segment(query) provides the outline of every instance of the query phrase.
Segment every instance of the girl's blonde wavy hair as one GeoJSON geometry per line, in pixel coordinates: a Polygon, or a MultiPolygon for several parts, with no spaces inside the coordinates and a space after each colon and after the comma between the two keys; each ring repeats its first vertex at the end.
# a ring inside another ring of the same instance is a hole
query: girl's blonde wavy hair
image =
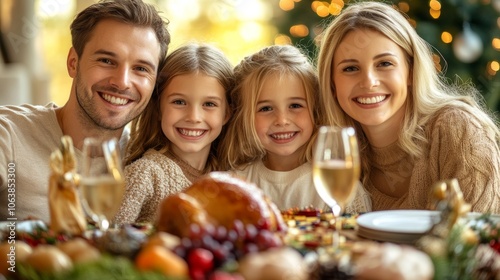
{"type": "MultiPolygon", "coordinates": [[[[234,85],[234,81],[233,66],[224,53],[214,46],[207,44],[190,43],[177,49],[167,56],[166,62],[160,72],[154,92],[146,108],[139,118],[133,121],[131,127],[131,139],[127,147],[128,153],[125,164],[129,164],[141,157],[148,149],[154,149],[162,153],[168,152],[171,142],[164,134],[161,127],[160,102],[160,98],[162,93],[175,76],[190,74],[199,72],[207,75],[216,78],[226,91],[226,116],[230,116],[231,112],[231,105],[230,92],[234,85]]],[[[210,153],[204,170],[204,173],[219,169],[218,152],[220,139],[224,137],[226,130],[225,125],[218,138],[212,143],[210,153]]]]}
{"type": "MultiPolygon", "coordinates": [[[[331,100],[332,107],[329,111],[328,119],[337,125],[355,127],[361,151],[365,150],[370,146],[359,123],[353,119],[343,111],[335,97],[335,85],[333,79],[332,65],[334,54],[342,40],[349,32],[365,28],[377,31],[384,35],[402,48],[406,55],[412,81],[409,87],[407,105],[402,127],[399,133],[399,146],[416,159],[421,156],[428,140],[423,128],[437,111],[445,107],[457,107],[478,117],[484,125],[496,133],[497,142],[499,142],[500,134],[495,118],[485,109],[480,95],[473,85],[462,83],[450,84],[437,69],[434,63],[432,47],[418,35],[409,22],[407,17],[389,4],[374,2],[359,2],[349,6],[338,16],[333,20],[324,32],[318,57],[318,67],[320,90],[324,99],[331,100]]],[[[361,152],[362,158],[362,183],[369,177],[369,163],[366,157],[367,153],[361,152]]],[[[359,38],[361,44],[363,38],[359,38]]]]}
{"type": "Polygon", "coordinates": [[[264,48],[256,53],[243,59],[235,68],[236,85],[231,95],[234,108],[233,117],[228,127],[228,136],[223,140],[222,153],[224,168],[230,170],[241,169],[248,164],[264,158],[267,153],[260,141],[255,128],[255,119],[257,104],[264,83],[271,77],[282,77],[286,75],[291,75],[300,79],[304,89],[310,115],[315,127],[311,138],[300,161],[305,162],[312,159],[312,152],[319,125],[326,123],[326,107],[319,94],[317,73],[314,66],[298,47],[287,45],[275,45],[264,48]]]}

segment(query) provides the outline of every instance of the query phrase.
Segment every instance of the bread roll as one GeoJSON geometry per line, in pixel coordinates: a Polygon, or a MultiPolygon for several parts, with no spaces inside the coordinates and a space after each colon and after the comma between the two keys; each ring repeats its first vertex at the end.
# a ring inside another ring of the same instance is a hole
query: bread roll
{"type": "Polygon", "coordinates": [[[379,243],[368,241],[363,242],[357,242],[352,249],[355,278],[361,280],[383,280],[387,279],[398,280],[429,280],[433,279],[434,273],[434,266],[429,256],[416,248],[406,245],[400,245],[389,243],[379,243]]]}

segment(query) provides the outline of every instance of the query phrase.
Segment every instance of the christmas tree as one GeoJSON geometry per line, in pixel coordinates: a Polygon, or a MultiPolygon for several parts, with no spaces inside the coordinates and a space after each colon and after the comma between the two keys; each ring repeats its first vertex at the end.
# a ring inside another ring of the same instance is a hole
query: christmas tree
{"type": "MultiPolygon", "coordinates": [[[[493,111],[500,112],[500,0],[432,0],[428,1],[414,0],[400,1],[383,1],[390,3],[408,15],[412,24],[416,29],[417,33],[434,47],[437,58],[441,57],[439,63],[444,74],[453,82],[459,79],[474,83],[484,96],[486,104],[493,111]]],[[[289,42],[304,49],[314,58],[318,50],[317,36],[323,31],[326,26],[350,1],[333,0],[329,2],[306,0],[279,0],[279,7],[281,11],[277,19],[277,26],[281,35],[276,37],[276,43],[289,42]]]]}

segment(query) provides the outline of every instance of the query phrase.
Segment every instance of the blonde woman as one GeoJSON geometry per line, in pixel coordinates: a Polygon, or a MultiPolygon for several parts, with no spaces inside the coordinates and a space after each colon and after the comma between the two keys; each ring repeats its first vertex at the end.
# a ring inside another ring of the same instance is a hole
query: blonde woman
{"type": "Polygon", "coordinates": [[[472,205],[472,211],[500,213],[500,156],[499,145],[500,133],[494,118],[480,105],[478,92],[473,86],[466,84],[448,84],[441,73],[436,70],[432,56],[432,48],[418,35],[405,16],[390,5],[374,2],[363,2],[350,5],[330,23],[323,36],[318,59],[318,68],[321,94],[331,103],[330,118],[339,125],[355,127],[361,144],[362,164],[362,182],[372,198],[373,210],[396,209],[425,209],[430,207],[431,187],[439,180],[457,178],[466,201],[472,205]]]}

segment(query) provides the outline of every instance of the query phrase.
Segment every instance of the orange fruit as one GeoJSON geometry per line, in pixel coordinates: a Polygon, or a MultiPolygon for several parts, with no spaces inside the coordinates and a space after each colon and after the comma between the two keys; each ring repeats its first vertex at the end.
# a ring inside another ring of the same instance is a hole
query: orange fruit
{"type": "Polygon", "coordinates": [[[150,245],[141,250],[137,256],[135,260],[135,264],[138,269],[142,271],[155,270],[160,272],[166,276],[179,277],[188,277],[188,267],[187,263],[183,259],[164,247],[160,245],[150,245]]]}

